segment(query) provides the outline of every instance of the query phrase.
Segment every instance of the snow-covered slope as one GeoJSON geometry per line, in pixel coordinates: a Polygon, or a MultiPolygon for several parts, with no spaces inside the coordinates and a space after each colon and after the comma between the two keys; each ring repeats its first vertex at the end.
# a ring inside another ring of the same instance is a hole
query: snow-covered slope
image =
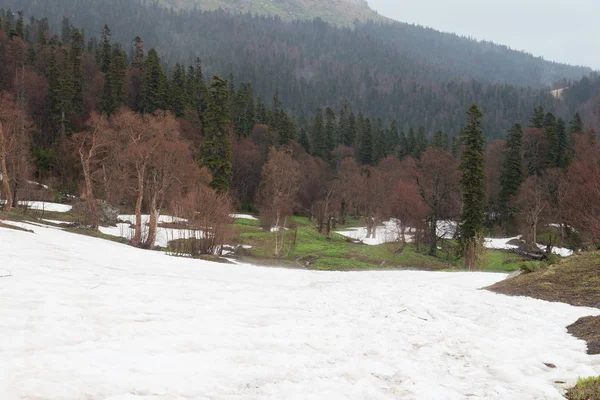
{"type": "Polygon", "coordinates": [[[585,354],[585,343],[567,335],[565,326],[581,317],[598,311],[524,298],[510,298],[477,289],[503,279],[504,275],[477,273],[392,272],[334,273],[218,264],[169,256],[32,224],[35,234],[0,228],[0,399],[5,400],[27,399],[96,400],[249,399],[562,399],[554,381],[574,382],[579,376],[600,375],[600,359],[585,354]],[[554,370],[543,363],[556,364],[554,370]]]}

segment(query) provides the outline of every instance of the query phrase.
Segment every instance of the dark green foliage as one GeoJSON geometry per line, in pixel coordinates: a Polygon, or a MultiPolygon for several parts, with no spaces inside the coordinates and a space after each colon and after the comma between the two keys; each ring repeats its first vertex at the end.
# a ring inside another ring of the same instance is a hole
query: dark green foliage
{"type": "Polygon", "coordinates": [[[563,119],[559,118],[556,122],[555,129],[558,141],[557,167],[564,168],[568,167],[569,161],[569,138],[567,133],[566,124],[563,119]]]}
{"type": "Polygon", "coordinates": [[[546,115],[543,107],[541,105],[533,109],[534,110],[533,114],[530,120],[530,126],[534,128],[544,128],[544,123],[546,115]]]}
{"type": "Polygon", "coordinates": [[[311,153],[311,149],[309,139],[306,130],[303,126],[300,130],[299,144],[303,147],[306,152],[310,154],[311,153]]]}
{"type": "Polygon", "coordinates": [[[323,117],[323,112],[322,108],[318,107],[315,112],[312,129],[312,139],[311,143],[312,151],[312,155],[320,157],[324,159],[327,157],[327,139],[325,135],[325,129],[323,117]]]}
{"type": "Polygon", "coordinates": [[[400,145],[400,138],[398,130],[398,124],[396,120],[393,120],[387,132],[386,143],[386,149],[387,154],[392,154],[396,147],[400,145]]]}
{"type": "Polygon", "coordinates": [[[442,132],[438,130],[434,134],[431,145],[436,148],[445,149],[444,140],[444,136],[442,132]]]}
{"type": "Polygon", "coordinates": [[[211,185],[214,189],[223,192],[228,191],[233,172],[232,165],[232,145],[229,136],[230,121],[229,118],[229,93],[227,83],[228,82],[217,76],[213,76],[212,81],[208,95],[206,111],[204,115],[204,139],[200,151],[200,163],[208,168],[212,175],[213,179],[211,185]]]}
{"type": "Polygon", "coordinates": [[[102,109],[107,115],[111,115],[121,107],[125,105],[126,97],[125,80],[127,67],[126,63],[125,56],[119,48],[115,46],[112,51],[109,69],[108,73],[105,74],[105,82],[103,92],[102,105],[102,109]]]}
{"type": "Polygon", "coordinates": [[[548,151],[546,157],[546,164],[547,168],[552,168],[557,166],[557,162],[559,155],[559,140],[556,129],[556,120],[555,116],[551,113],[547,113],[544,120],[544,129],[548,142],[548,151]]]}
{"type": "Polygon", "coordinates": [[[422,154],[426,149],[428,145],[428,141],[425,132],[425,128],[421,125],[418,130],[417,136],[416,139],[416,144],[413,152],[413,156],[418,159],[420,159],[422,154]]]}
{"type": "Polygon", "coordinates": [[[579,113],[576,113],[571,121],[570,120],[569,127],[569,133],[570,135],[577,134],[583,134],[584,132],[584,125],[582,121],[581,117],[579,113]]]}
{"type": "Polygon", "coordinates": [[[462,131],[461,141],[464,146],[460,168],[462,172],[461,185],[463,204],[460,227],[460,237],[463,248],[469,245],[483,234],[484,214],[486,203],[486,183],[484,153],[484,137],[481,120],[483,116],[477,105],[473,105],[467,113],[467,124],[462,131]]]}
{"type": "Polygon", "coordinates": [[[152,113],[157,110],[166,108],[166,102],[167,86],[166,77],[162,69],[158,55],[155,49],[151,49],[149,52],[144,64],[144,74],[142,83],[141,98],[141,103],[139,106],[139,111],[146,113],[152,113]]]}
{"type": "Polygon", "coordinates": [[[76,29],[74,29],[71,38],[71,47],[69,56],[71,65],[70,74],[72,97],[71,111],[79,116],[84,113],[83,94],[84,76],[82,66],[82,59],[84,47],[84,40],[82,34],[76,29]]]}
{"type": "Polygon", "coordinates": [[[523,161],[523,131],[520,124],[515,124],[508,133],[500,178],[501,189],[500,194],[500,207],[503,220],[507,222],[512,211],[509,206],[511,198],[517,195],[520,187],[524,180],[523,161]]]}
{"type": "Polygon", "coordinates": [[[187,95],[186,86],[187,88],[187,78],[185,70],[183,66],[179,64],[176,64],[173,70],[171,81],[169,83],[169,97],[168,102],[173,113],[178,117],[184,117],[186,108],[190,103],[190,99],[187,95]]]}
{"type": "Polygon", "coordinates": [[[405,154],[411,156],[416,157],[417,151],[417,139],[415,135],[414,129],[411,127],[409,130],[406,140],[406,147],[405,154]]]}
{"type": "Polygon", "coordinates": [[[12,36],[17,36],[22,39],[25,40],[24,27],[24,20],[23,11],[19,9],[18,14],[18,18],[15,26],[14,35],[12,36]]]}
{"type": "Polygon", "coordinates": [[[329,158],[331,157],[331,153],[334,149],[339,141],[338,142],[337,132],[336,125],[337,127],[335,112],[328,106],[325,111],[325,133],[327,153],[327,157],[329,158]]]}
{"type": "Polygon", "coordinates": [[[385,131],[381,119],[378,119],[376,125],[374,137],[374,145],[373,143],[374,152],[373,161],[376,165],[379,161],[387,156],[387,147],[385,131]]]}
{"type": "Polygon", "coordinates": [[[359,152],[359,159],[362,164],[367,165],[371,165],[374,163],[373,154],[374,156],[373,141],[373,131],[370,119],[366,117],[364,125],[364,131],[362,132],[360,145],[359,152]]]}
{"type": "Polygon", "coordinates": [[[99,60],[101,71],[105,73],[108,73],[110,67],[111,55],[112,51],[110,38],[111,36],[111,31],[108,25],[104,25],[101,36],[101,45],[99,51],[100,51],[99,56],[99,60]]]}
{"type": "MultiPolygon", "coordinates": [[[[353,135],[351,131],[350,124],[350,116],[349,105],[347,101],[345,101],[339,115],[340,115],[339,120],[337,131],[337,135],[341,143],[346,146],[351,146],[354,140],[353,135]]],[[[353,114],[352,116],[353,120],[354,118],[353,114]]]]}

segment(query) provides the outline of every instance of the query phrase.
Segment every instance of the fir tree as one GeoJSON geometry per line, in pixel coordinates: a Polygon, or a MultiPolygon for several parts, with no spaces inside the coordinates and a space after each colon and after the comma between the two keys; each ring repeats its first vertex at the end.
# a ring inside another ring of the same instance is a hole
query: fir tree
{"type": "Polygon", "coordinates": [[[327,158],[330,159],[331,157],[331,153],[335,148],[337,143],[336,126],[336,119],[335,112],[328,106],[325,111],[325,133],[327,152],[327,158]]]}
{"type": "Polygon", "coordinates": [[[544,129],[548,142],[548,151],[546,157],[546,167],[551,168],[556,167],[559,154],[559,139],[556,130],[556,120],[555,116],[551,113],[547,113],[544,120],[544,129]]]}
{"type": "Polygon", "coordinates": [[[337,131],[337,136],[341,144],[343,144],[347,146],[351,146],[351,140],[348,136],[350,135],[349,129],[349,104],[345,100],[343,106],[339,114],[340,115],[339,120],[337,131]]]}
{"type": "Polygon", "coordinates": [[[187,84],[185,71],[183,66],[179,64],[176,64],[173,70],[172,78],[169,87],[169,101],[170,107],[176,117],[180,118],[185,116],[185,110],[189,102],[186,91],[187,84]]]}
{"type": "Polygon", "coordinates": [[[544,127],[544,122],[546,115],[543,107],[540,105],[539,107],[535,108],[532,116],[530,119],[530,126],[534,128],[538,128],[540,129],[544,127]]]}
{"type": "Polygon", "coordinates": [[[103,91],[102,106],[102,110],[109,116],[112,114],[125,104],[126,98],[125,80],[127,67],[126,63],[125,56],[119,48],[115,46],[112,51],[111,59],[108,73],[105,76],[105,82],[103,91]]]}
{"type": "Polygon", "coordinates": [[[581,117],[579,113],[576,113],[571,121],[570,120],[569,127],[569,135],[579,134],[583,134],[584,132],[584,125],[582,121],[581,117]]]}
{"type": "Polygon", "coordinates": [[[166,91],[166,77],[161,67],[160,60],[155,49],[151,49],[148,53],[148,56],[145,61],[144,73],[141,92],[141,103],[139,109],[144,113],[152,113],[159,109],[165,109],[166,91]]]}
{"type": "Polygon", "coordinates": [[[370,119],[366,117],[365,121],[364,128],[361,138],[359,153],[359,158],[360,162],[364,165],[372,165],[374,160],[373,159],[374,150],[373,147],[373,135],[371,123],[370,119]]]}
{"type": "Polygon", "coordinates": [[[306,128],[302,127],[300,130],[299,144],[303,147],[306,152],[310,154],[311,152],[309,139],[307,133],[306,128]]]}
{"type": "Polygon", "coordinates": [[[486,185],[484,153],[484,137],[481,120],[483,115],[475,103],[467,113],[467,125],[462,131],[461,140],[464,146],[460,168],[462,172],[461,185],[463,204],[460,226],[460,241],[464,256],[466,267],[470,269],[474,266],[480,239],[483,233],[484,214],[486,203],[486,185]]]}
{"type": "Polygon", "coordinates": [[[15,27],[14,35],[12,36],[17,36],[23,40],[25,40],[24,27],[24,20],[23,11],[19,9],[18,14],[18,18],[15,27]]]}
{"type": "Polygon", "coordinates": [[[451,142],[451,154],[456,158],[458,157],[460,146],[460,141],[458,137],[457,136],[453,136],[451,142]]]}
{"type": "Polygon", "coordinates": [[[390,125],[389,129],[387,133],[386,144],[386,148],[388,149],[388,153],[392,153],[400,143],[399,141],[398,122],[395,120],[393,120],[390,125]]]}
{"type": "Polygon", "coordinates": [[[101,36],[101,44],[99,58],[101,72],[108,73],[110,64],[112,49],[110,41],[111,31],[108,25],[104,25],[101,36]]]}
{"type": "Polygon", "coordinates": [[[398,153],[398,157],[401,159],[411,154],[408,150],[408,140],[404,132],[405,131],[401,131],[399,135],[399,144],[400,148],[398,153]]]}
{"type": "Polygon", "coordinates": [[[567,133],[566,124],[563,119],[560,118],[556,121],[555,130],[558,140],[558,145],[557,166],[561,168],[566,168],[568,165],[569,139],[567,133]]]}
{"type": "Polygon", "coordinates": [[[80,115],[84,113],[83,87],[84,76],[81,61],[82,63],[84,40],[82,34],[76,29],[72,32],[71,43],[71,47],[69,57],[70,57],[71,71],[70,75],[71,79],[72,97],[72,105],[71,109],[75,114],[80,115]]]}
{"type": "Polygon", "coordinates": [[[516,124],[509,130],[503,157],[502,168],[500,178],[501,189],[500,192],[500,209],[502,214],[502,218],[506,223],[509,219],[512,211],[509,207],[511,198],[517,195],[520,187],[524,180],[523,161],[523,131],[520,124],[516,124]]]}
{"type": "Polygon", "coordinates": [[[373,146],[374,150],[373,163],[377,164],[379,161],[387,156],[386,140],[385,133],[382,120],[378,117],[377,121],[374,136],[374,142],[373,146]]]}
{"type": "Polygon", "coordinates": [[[450,138],[447,132],[446,131],[443,135],[443,146],[444,150],[449,151],[451,150],[451,145],[450,138]]]}
{"type": "Polygon", "coordinates": [[[434,134],[432,142],[432,147],[438,148],[440,149],[444,149],[444,137],[443,133],[439,130],[434,133],[434,134]]]}
{"type": "Polygon", "coordinates": [[[217,76],[213,76],[212,81],[208,95],[207,105],[204,117],[204,139],[200,151],[200,163],[209,169],[213,178],[211,185],[214,189],[223,192],[228,191],[233,172],[232,161],[232,145],[228,134],[230,122],[229,117],[229,95],[227,81],[217,76]]]}
{"type": "Polygon", "coordinates": [[[343,144],[349,147],[351,147],[355,144],[357,135],[357,123],[355,115],[352,111],[350,114],[348,120],[348,130],[344,135],[343,144]]]}
{"type": "Polygon", "coordinates": [[[417,149],[417,139],[413,128],[411,127],[409,130],[406,141],[406,154],[411,156],[416,157],[417,149]]]}
{"type": "Polygon", "coordinates": [[[414,152],[414,154],[415,158],[420,159],[422,154],[426,151],[428,143],[427,138],[425,133],[425,129],[422,125],[418,130],[416,141],[416,146],[414,152]]]}
{"type": "Polygon", "coordinates": [[[325,134],[325,129],[323,117],[323,111],[319,106],[316,110],[313,123],[312,132],[312,155],[325,159],[327,156],[327,140],[325,134]]]}

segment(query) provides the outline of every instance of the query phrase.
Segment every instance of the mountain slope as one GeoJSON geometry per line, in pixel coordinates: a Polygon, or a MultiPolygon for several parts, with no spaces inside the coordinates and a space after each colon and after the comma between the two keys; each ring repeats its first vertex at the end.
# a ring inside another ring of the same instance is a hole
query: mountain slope
{"type": "Polygon", "coordinates": [[[370,8],[366,0],[160,0],[159,4],[179,10],[196,8],[200,10],[216,10],[220,9],[232,12],[243,13],[249,12],[253,14],[277,16],[286,19],[312,19],[318,17],[326,21],[340,25],[350,25],[357,19],[361,21],[374,20],[381,21],[386,20],[370,8]]]}
{"type": "Polygon", "coordinates": [[[172,66],[176,63],[192,64],[197,56],[201,58],[207,74],[233,75],[235,83],[250,82],[256,94],[268,105],[277,88],[284,107],[298,116],[312,117],[317,106],[329,106],[338,110],[344,100],[348,100],[352,109],[387,122],[398,120],[401,129],[417,128],[422,125],[428,133],[440,129],[451,134],[458,134],[464,121],[464,112],[475,102],[484,110],[486,135],[491,138],[502,137],[514,122],[526,122],[532,109],[539,105],[565,119],[570,119],[577,105],[566,107],[564,101],[554,98],[540,78],[539,70],[545,68],[554,72],[544,78],[550,81],[563,78],[578,79],[586,73],[587,69],[553,64],[532,56],[500,46],[478,42],[408,24],[356,24],[354,29],[337,27],[319,20],[295,21],[221,11],[209,12],[189,10],[178,13],[163,7],[134,0],[59,0],[50,3],[44,0],[31,0],[24,4],[17,0],[4,0],[11,7],[24,7],[26,15],[48,16],[57,33],[63,16],[68,16],[74,26],[85,28],[87,38],[98,34],[103,24],[108,23],[113,33],[112,39],[120,43],[129,53],[132,37],[141,36],[147,49],[156,48],[165,64],[172,66]]]}

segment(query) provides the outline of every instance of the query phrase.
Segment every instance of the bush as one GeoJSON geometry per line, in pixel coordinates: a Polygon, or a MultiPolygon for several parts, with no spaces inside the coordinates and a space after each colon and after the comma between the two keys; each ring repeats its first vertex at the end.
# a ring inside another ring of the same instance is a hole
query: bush
{"type": "Polygon", "coordinates": [[[547,256],[546,261],[548,265],[555,265],[560,263],[561,261],[561,256],[553,253],[547,256]]]}
{"type": "Polygon", "coordinates": [[[538,271],[541,268],[546,266],[545,264],[537,262],[524,262],[520,264],[519,268],[524,274],[531,273],[538,271]]]}
{"type": "Polygon", "coordinates": [[[580,379],[575,387],[569,390],[565,395],[568,400],[600,400],[600,377],[595,378],[591,377],[592,378],[580,379]]]}

